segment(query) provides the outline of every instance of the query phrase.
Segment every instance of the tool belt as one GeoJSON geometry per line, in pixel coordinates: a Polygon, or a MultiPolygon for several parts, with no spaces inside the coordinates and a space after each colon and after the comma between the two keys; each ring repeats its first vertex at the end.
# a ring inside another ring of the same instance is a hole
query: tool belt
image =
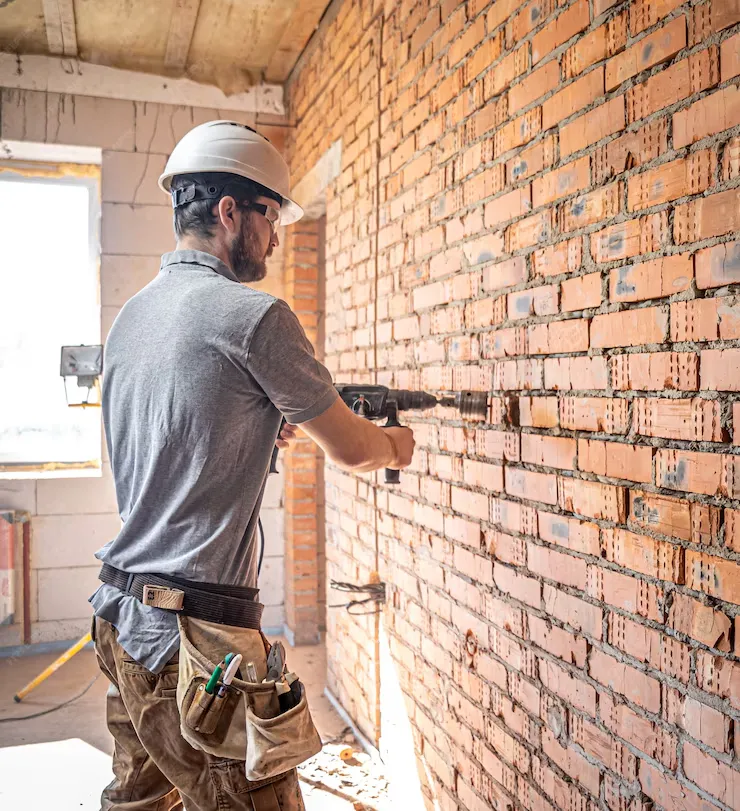
{"type": "Polygon", "coordinates": [[[165,575],[128,573],[104,563],[98,576],[101,581],[137,598],[144,604],[210,622],[242,628],[260,630],[263,607],[256,599],[259,589],[188,581],[165,575]]]}
{"type": "Polygon", "coordinates": [[[243,761],[246,779],[257,786],[272,782],[321,750],[321,740],[312,720],[303,684],[296,681],[296,702],[287,711],[282,708],[276,680],[267,680],[270,644],[259,629],[263,606],[254,600],[259,592],[255,589],[190,582],[168,576],[144,574],[129,574],[104,563],[99,576],[101,581],[111,585],[149,605],[176,613],[180,637],[179,673],[176,699],[181,721],[181,735],[192,747],[221,758],[243,761]],[[245,665],[227,685],[225,681],[214,690],[214,673],[220,670],[224,656],[230,652],[239,652],[245,665]],[[246,662],[253,667],[251,682],[246,662]]]}

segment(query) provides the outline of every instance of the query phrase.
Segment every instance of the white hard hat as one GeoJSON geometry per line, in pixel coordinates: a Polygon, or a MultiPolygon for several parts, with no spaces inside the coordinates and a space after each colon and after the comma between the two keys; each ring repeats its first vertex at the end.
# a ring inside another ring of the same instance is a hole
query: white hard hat
{"type": "Polygon", "coordinates": [[[281,196],[282,201],[280,223],[286,225],[298,221],[303,215],[303,209],[290,198],[289,169],[285,161],[276,148],[263,136],[248,126],[233,121],[219,120],[202,124],[189,131],[176,145],[159,180],[159,186],[166,192],[170,193],[172,180],[175,176],[198,173],[219,172],[230,173],[258,183],[281,196]]]}

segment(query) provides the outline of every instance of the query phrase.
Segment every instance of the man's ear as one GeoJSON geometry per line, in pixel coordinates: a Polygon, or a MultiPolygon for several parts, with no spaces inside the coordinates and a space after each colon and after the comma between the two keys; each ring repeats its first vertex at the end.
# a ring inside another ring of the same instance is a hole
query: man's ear
{"type": "Polygon", "coordinates": [[[233,234],[237,232],[236,213],[238,207],[234,198],[230,196],[225,196],[219,200],[216,211],[219,221],[222,226],[229,234],[233,234]]]}

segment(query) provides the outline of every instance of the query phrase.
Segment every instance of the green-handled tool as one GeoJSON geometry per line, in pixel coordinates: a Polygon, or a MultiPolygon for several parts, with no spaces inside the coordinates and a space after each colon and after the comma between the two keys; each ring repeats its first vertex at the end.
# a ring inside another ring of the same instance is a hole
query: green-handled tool
{"type": "Polygon", "coordinates": [[[225,657],[214,669],[205,687],[205,691],[209,694],[213,694],[223,672],[232,659],[235,655],[232,651],[225,656],[225,657]]]}

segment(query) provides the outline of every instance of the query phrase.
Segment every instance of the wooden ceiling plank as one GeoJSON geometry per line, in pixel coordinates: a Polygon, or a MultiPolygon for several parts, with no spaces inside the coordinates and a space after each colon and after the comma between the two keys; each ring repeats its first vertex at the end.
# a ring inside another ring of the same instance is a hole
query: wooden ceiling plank
{"type": "Polygon", "coordinates": [[[188,54],[193,36],[200,6],[201,0],[176,0],[175,7],[172,14],[168,36],[165,58],[165,67],[185,70],[188,54]]]}
{"type": "Polygon", "coordinates": [[[56,55],[73,57],[77,55],[77,42],[73,0],[43,0],[43,8],[49,53],[56,55]]]}
{"type": "Polygon", "coordinates": [[[288,77],[298,58],[316,29],[323,14],[329,4],[329,0],[300,0],[266,69],[265,75],[266,81],[284,82],[288,77]]]}

